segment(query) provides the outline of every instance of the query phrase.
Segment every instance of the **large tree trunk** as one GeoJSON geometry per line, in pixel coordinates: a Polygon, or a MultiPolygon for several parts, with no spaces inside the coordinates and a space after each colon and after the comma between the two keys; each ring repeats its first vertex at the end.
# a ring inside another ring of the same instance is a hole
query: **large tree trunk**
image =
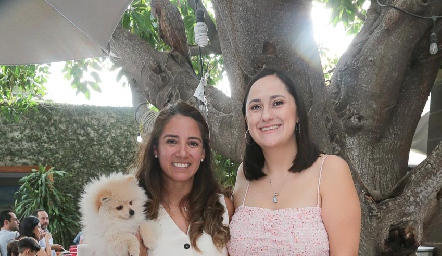
{"type": "MultiPolygon", "coordinates": [[[[214,87],[205,88],[209,104],[209,121],[213,146],[218,152],[236,161],[240,161],[244,140],[244,123],[241,111],[241,106],[246,84],[255,73],[264,66],[286,70],[302,90],[308,110],[314,139],[325,152],[341,155],[348,161],[360,196],[363,217],[360,255],[410,255],[421,242],[424,226],[434,213],[438,194],[442,187],[442,146],[437,147],[423,163],[410,171],[407,165],[412,137],[441,63],[442,54],[429,55],[429,37],[433,24],[431,20],[417,18],[391,8],[378,6],[374,0],[368,13],[365,25],[338,63],[330,87],[326,88],[323,78],[317,46],[313,38],[312,22],[310,17],[311,1],[225,0],[213,0],[216,16],[217,32],[210,36],[219,40],[231,86],[232,98],[227,97],[214,87]]],[[[198,82],[192,74],[173,60],[168,53],[160,53],[135,36],[119,28],[114,32],[112,45],[122,58],[119,62],[130,77],[132,89],[145,94],[134,97],[134,107],[146,100],[159,107],[170,101],[180,99],[191,101],[198,82]]],[[[442,15],[442,1],[401,0],[389,1],[385,2],[421,16],[442,15]]],[[[435,33],[442,34],[442,28],[438,21],[435,28],[435,33]]]]}

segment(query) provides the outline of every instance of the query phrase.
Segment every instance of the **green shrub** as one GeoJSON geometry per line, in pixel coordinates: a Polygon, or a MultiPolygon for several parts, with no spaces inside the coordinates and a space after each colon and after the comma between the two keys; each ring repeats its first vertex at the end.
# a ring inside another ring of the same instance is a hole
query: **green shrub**
{"type": "Polygon", "coordinates": [[[237,170],[239,166],[239,164],[233,162],[229,159],[215,152],[213,152],[215,174],[218,179],[225,188],[233,188],[235,183],[237,170]]]}
{"type": "Polygon", "coordinates": [[[50,219],[49,228],[53,236],[54,242],[62,245],[67,249],[72,243],[72,239],[75,235],[77,229],[79,218],[79,214],[77,209],[74,205],[72,195],[67,191],[61,187],[62,181],[68,177],[68,172],[55,170],[54,167],[50,168],[40,166],[38,170],[33,169],[31,173],[19,180],[20,187],[18,191],[15,195],[15,210],[20,219],[32,215],[38,209],[43,208],[48,214],[50,219]]]}

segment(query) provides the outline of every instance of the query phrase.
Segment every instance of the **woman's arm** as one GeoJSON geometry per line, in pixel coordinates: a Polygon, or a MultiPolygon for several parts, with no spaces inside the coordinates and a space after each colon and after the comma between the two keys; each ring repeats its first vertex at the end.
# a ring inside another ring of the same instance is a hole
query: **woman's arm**
{"type": "MultiPolygon", "coordinates": [[[[49,245],[49,239],[53,236],[49,233],[46,233],[44,237],[45,239],[45,249],[41,248],[37,253],[36,255],[39,256],[50,256],[52,255],[50,243],[49,245]]],[[[37,243],[39,242],[36,239],[37,243]]]]}
{"type": "Polygon", "coordinates": [[[52,236],[48,231],[45,235],[45,251],[48,256],[51,256],[52,254],[51,250],[51,246],[49,242],[49,241],[52,237],[52,236]]]}
{"type": "Polygon", "coordinates": [[[330,251],[331,256],[337,255],[344,256],[353,256],[358,255],[360,235],[361,225],[361,210],[358,195],[347,163],[341,158],[337,156],[330,156],[324,161],[320,190],[322,210],[322,219],[329,237],[330,251]]]}

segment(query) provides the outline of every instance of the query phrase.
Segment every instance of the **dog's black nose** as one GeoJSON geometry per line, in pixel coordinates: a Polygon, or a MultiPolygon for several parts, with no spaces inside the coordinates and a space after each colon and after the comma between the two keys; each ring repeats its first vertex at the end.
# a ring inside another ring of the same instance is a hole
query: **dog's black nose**
{"type": "Polygon", "coordinates": [[[129,212],[130,215],[133,216],[135,212],[133,212],[135,211],[131,209],[129,212]]]}

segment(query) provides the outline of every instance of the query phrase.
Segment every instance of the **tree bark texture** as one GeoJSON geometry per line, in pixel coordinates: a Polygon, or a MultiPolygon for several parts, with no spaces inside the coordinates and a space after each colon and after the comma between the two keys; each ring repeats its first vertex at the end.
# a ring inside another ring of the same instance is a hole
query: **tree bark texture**
{"type": "MultiPolygon", "coordinates": [[[[360,255],[410,255],[422,241],[424,228],[434,213],[438,194],[442,187],[442,146],[437,147],[424,162],[412,170],[408,168],[408,156],[414,132],[442,61],[442,53],[429,55],[429,40],[433,27],[433,20],[414,17],[392,8],[379,6],[376,0],[372,2],[364,25],[336,66],[331,85],[326,87],[323,76],[317,46],[314,40],[310,12],[312,5],[310,0],[291,0],[279,1],[257,0],[212,0],[215,11],[217,31],[212,31],[211,37],[218,39],[214,48],[218,49],[220,45],[233,94],[229,98],[214,87],[205,87],[208,101],[208,120],[211,131],[212,147],[221,154],[237,162],[241,161],[245,130],[241,107],[247,83],[254,74],[265,66],[287,71],[302,91],[309,114],[312,134],[323,151],[340,155],[349,163],[360,197],[363,214],[360,255]]],[[[123,67],[131,82],[132,91],[139,92],[134,96],[134,109],[146,100],[160,108],[167,102],[179,100],[193,101],[193,94],[199,82],[191,72],[168,53],[159,52],[145,42],[121,28],[117,28],[113,36],[112,46],[122,59],[114,61],[123,67]]],[[[392,5],[421,16],[442,15],[442,1],[430,0],[388,0],[382,3],[392,5]]],[[[442,36],[442,23],[438,20],[433,31],[442,36]]]]}

